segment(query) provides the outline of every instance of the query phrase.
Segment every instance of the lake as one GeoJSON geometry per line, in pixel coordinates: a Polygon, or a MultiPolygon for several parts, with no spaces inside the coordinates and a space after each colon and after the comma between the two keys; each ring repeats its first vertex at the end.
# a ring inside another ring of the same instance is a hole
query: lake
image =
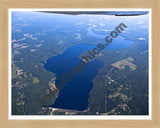
{"type": "MultiPolygon", "coordinates": [[[[82,111],[86,109],[88,105],[89,92],[91,91],[93,85],[92,81],[97,74],[99,69],[103,67],[103,63],[99,62],[101,61],[94,60],[87,64],[87,65],[84,70],[83,70],[74,77],[71,81],[66,83],[65,87],[61,90],[60,91],[59,95],[52,107],[57,108],[66,109],[77,110],[82,111]]],[[[71,69],[72,70],[74,66],[78,65],[78,64],[81,60],[79,57],[80,54],[88,50],[93,50],[91,49],[96,48],[96,45],[92,45],[82,44],[81,45],[77,45],[70,47],[65,51],[61,54],[54,57],[49,58],[44,65],[44,68],[51,72],[56,73],[57,80],[59,78],[61,78],[62,74],[67,73],[69,73],[71,69]]],[[[106,46],[106,49],[120,49],[129,47],[135,42],[124,40],[124,38],[119,36],[116,39],[115,37],[113,41],[110,45],[106,46]]],[[[97,34],[88,29],[88,36],[91,36],[97,38],[104,38],[105,40],[105,35],[103,35],[97,34]]],[[[60,81],[56,80],[56,83],[60,81]]]]}

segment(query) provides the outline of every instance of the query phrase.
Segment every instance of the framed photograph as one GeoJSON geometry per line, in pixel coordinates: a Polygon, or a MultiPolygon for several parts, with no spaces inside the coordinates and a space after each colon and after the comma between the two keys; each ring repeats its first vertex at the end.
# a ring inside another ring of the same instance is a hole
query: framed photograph
{"type": "Polygon", "coordinates": [[[159,10],[158,1],[147,1],[143,0],[143,4],[138,2],[118,1],[118,3],[112,3],[109,1],[102,1],[98,2],[92,1],[88,2],[76,1],[69,2],[47,1],[4,1],[0,2],[1,32],[0,31],[1,45],[0,49],[1,57],[0,69],[1,87],[1,114],[0,118],[2,127],[59,127],[130,127],[160,127],[159,119],[160,113],[160,106],[159,101],[160,95],[158,74],[159,70],[158,50],[159,32],[158,25],[159,27],[159,10]]]}

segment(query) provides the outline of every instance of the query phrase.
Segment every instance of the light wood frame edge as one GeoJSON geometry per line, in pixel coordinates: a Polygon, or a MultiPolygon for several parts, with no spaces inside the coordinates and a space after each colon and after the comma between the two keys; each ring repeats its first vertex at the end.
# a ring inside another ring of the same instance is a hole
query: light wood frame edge
{"type": "Polygon", "coordinates": [[[31,127],[29,128],[40,127],[60,127],[64,128],[75,127],[77,128],[82,127],[92,128],[97,127],[110,127],[114,128],[118,127],[120,128],[125,127],[136,128],[140,127],[141,128],[145,127],[146,128],[156,128],[160,127],[160,83],[160,66],[159,68],[160,60],[160,51],[158,48],[160,47],[159,42],[160,44],[160,16],[159,18],[160,12],[160,0],[136,0],[132,1],[126,0],[113,0],[115,1],[107,0],[69,0],[71,1],[63,0],[52,0],[54,1],[48,0],[0,0],[0,87],[1,85],[0,92],[0,128],[9,128],[13,127],[18,128],[24,128],[31,127]],[[151,8],[152,10],[152,120],[57,120],[20,120],[22,121],[16,120],[8,120],[8,63],[8,8],[151,8]]]}

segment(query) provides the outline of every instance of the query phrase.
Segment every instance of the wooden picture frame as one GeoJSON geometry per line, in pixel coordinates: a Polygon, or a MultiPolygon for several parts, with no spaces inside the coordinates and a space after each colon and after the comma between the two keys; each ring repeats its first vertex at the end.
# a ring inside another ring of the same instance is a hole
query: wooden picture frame
{"type": "Polygon", "coordinates": [[[160,10],[160,0],[140,0],[142,1],[137,0],[133,1],[125,0],[118,0],[112,1],[108,0],[98,1],[90,0],[92,1],[76,0],[71,1],[59,0],[52,0],[54,1],[46,0],[34,0],[36,1],[31,0],[25,1],[27,0],[0,0],[0,83],[1,87],[0,92],[0,102],[1,100],[0,109],[0,127],[4,128],[8,128],[12,127],[21,128],[21,127],[25,128],[30,127],[30,128],[35,127],[65,127],[69,128],[70,127],[78,127],[76,128],[83,127],[121,127],[119,128],[126,127],[139,127],[152,128],[150,127],[156,128],[160,127],[160,89],[159,85],[160,83],[159,76],[160,68],[158,67],[160,62],[159,57],[159,49],[158,49],[160,45],[158,44],[160,40],[159,34],[160,34],[159,28],[160,24],[160,16],[159,18],[160,10]],[[152,97],[152,104],[151,102],[152,108],[152,119],[146,120],[118,120],[110,120],[112,119],[106,120],[42,120],[39,118],[41,120],[9,120],[9,94],[8,90],[9,78],[9,60],[8,62],[9,52],[8,54],[9,49],[8,45],[9,39],[9,12],[8,14],[10,8],[38,8],[107,8],[146,8],[150,8],[152,11],[152,31],[151,29],[152,37],[151,41],[152,43],[152,97]]]}

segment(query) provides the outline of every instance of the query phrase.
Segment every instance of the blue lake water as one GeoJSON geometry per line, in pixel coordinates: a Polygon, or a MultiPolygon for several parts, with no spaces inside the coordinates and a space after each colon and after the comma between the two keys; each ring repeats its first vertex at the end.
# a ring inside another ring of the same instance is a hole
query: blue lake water
{"type": "MultiPolygon", "coordinates": [[[[118,49],[127,48],[131,46],[134,42],[134,41],[125,40],[124,37],[123,37],[119,35],[120,36],[115,37],[117,38],[112,38],[112,42],[107,44],[111,44],[107,46],[106,49],[118,49]]],[[[109,36],[109,34],[105,35],[98,34],[92,31],[90,27],[88,30],[88,34],[87,32],[88,36],[89,36],[102,39],[105,39],[106,36],[109,36]]]]}
{"type": "MultiPolygon", "coordinates": [[[[101,61],[94,60],[87,64],[87,66],[81,72],[76,74],[76,75],[70,82],[66,82],[66,84],[62,90],[61,89],[59,95],[54,104],[52,107],[57,108],[68,109],[75,110],[79,110],[81,111],[86,109],[88,105],[88,103],[89,93],[92,88],[93,84],[92,81],[97,74],[99,69],[103,67],[103,63],[99,62],[101,61]]],[[[62,74],[67,73],[69,73],[81,60],[78,56],[85,51],[90,50],[97,47],[94,45],[80,44],[82,45],[78,45],[71,47],[69,47],[66,51],[61,54],[54,57],[49,58],[45,64],[44,63],[44,68],[51,72],[56,73],[56,77],[57,77],[56,83],[59,82],[57,78],[61,78],[62,74]]],[[[119,36],[118,37],[113,39],[113,41],[110,45],[106,46],[106,49],[120,49],[129,47],[135,42],[124,40],[124,38],[119,36]]],[[[98,38],[104,38],[105,40],[105,35],[100,35],[90,31],[88,31],[88,36],[90,36],[98,38]]]]}
{"type": "MultiPolygon", "coordinates": [[[[81,72],[76,74],[76,76],[69,82],[67,82],[63,89],[60,92],[60,93],[53,106],[55,108],[71,109],[76,110],[83,110],[87,108],[88,103],[89,93],[91,89],[93,84],[92,81],[95,76],[98,72],[98,69],[103,67],[103,65],[101,62],[97,61],[91,61],[90,64],[89,62],[85,68],[86,69],[81,70],[81,72]]],[[[52,72],[56,73],[56,77],[59,78],[61,77],[63,73],[68,73],[82,60],[78,58],[79,54],[87,50],[92,49],[96,46],[92,45],[77,45],[67,49],[65,52],[60,55],[53,57],[47,60],[47,62],[44,66],[46,69],[52,72]]],[[[58,80],[55,82],[59,82],[58,80]]]]}

